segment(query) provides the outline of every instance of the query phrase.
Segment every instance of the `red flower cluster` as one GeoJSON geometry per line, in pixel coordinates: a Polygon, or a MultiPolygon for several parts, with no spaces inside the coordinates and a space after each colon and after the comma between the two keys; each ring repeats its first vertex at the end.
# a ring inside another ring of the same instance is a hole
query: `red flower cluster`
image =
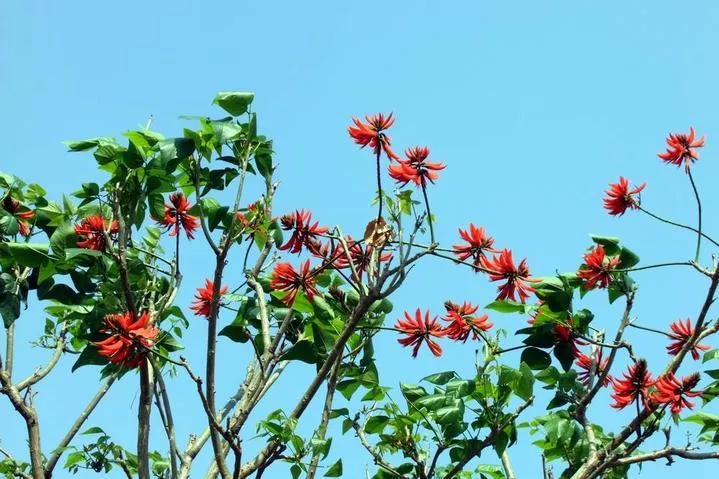
{"type": "Polygon", "coordinates": [[[581,266],[576,275],[584,281],[583,287],[586,291],[597,287],[604,289],[612,282],[612,271],[616,269],[620,261],[620,257],[607,257],[602,245],[598,245],[583,256],[585,264],[581,266]]]}
{"type": "MultiPolygon", "coordinates": [[[[364,244],[354,240],[350,234],[346,239],[347,247],[349,254],[349,258],[344,248],[341,244],[331,247],[329,243],[322,243],[318,241],[312,241],[309,245],[309,249],[313,255],[323,260],[323,266],[335,269],[345,269],[349,268],[353,265],[359,277],[355,279],[361,282],[364,273],[368,271],[374,249],[372,246],[364,244]]],[[[386,262],[392,259],[392,252],[385,252],[378,256],[378,262],[386,262]]]]}
{"type": "Polygon", "coordinates": [[[629,182],[626,178],[620,177],[618,183],[611,183],[608,190],[605,191],[606,195],[603,200],[605,209],[607,209],[610,215],[619,216],[623,215],[627,209],[638,209],[639,203],[635,197],[646,187],[646,182],[630,190],[629,182]]]}
{"type": "Polygon", "coordinates": [[[15,200],[8,194],[4,198],[2,208],[11,215],[16,218],[18,226],[18,232],[23,236],[28,236],[30,233],[30,226],[28,221],[34,218],[34,212],[30,210],[26,211],[20,211],[21,205],[19,201],[15,200]]]}
{"type": "MultiPolygon", "coordinates": [[[[677,355],[682,348],[689,340],[693,335],[695,331],[691,324],[691,320],[687,318],[685,323],[680,320],[675,322],[670,325],[672,332],[668,334],[673,340],[671,344],[666,347],[670,355],[677,355]]],[[[709,345],[700,344],[696,344],[690,349],[693,360],[698,360],[700,355],[699,351],[706,351],[710,349],[709,345]]]]}
{"type": "Polygon", "coordinates": [[[648,407],[648,390],[654,383],[645,359],[640,359],[628,368],[627,372],[623,374],[623,379],[613,379],[612,382],[614,392],[611,396],[614,401],[611,407],[618,409],[622,409],[635,402],[641,400],[645,407],[648,407]]]}
{"type": "Polygon", "coordinates": [[[290,307],[293,304],[298,291],[302,290],[307,296],[311,300],[318,292],[315,281],[314,274],[310,269],[310,263],[307,259],[300,267],[299,272],[288,262],[279,263],[275,265],[271,278],[270,286],[274,290],[285,291],[289,293],[281,300],[290,307]]]}
{"type": "Polygon", "coordinates": [[[687,173],[691,164],[699,158],[699,153],[694,149],[703,147],[705,144],[705,138],[696,139],[695,129],[691,126],[688,134],[679,133],[675,134],[670,133],[666,140],[667,146],[666,152],[657,155],[665,162],[679,167],[683,162],[687,173]]]}
{"type": "Polygon", "coordinates": [[[109,336],[104,339],[94,343],[98,348],[98,353],[113,363],[120,364],[128,368],[134,368],[141,364],[147,354],[147,350],[152,348],[160,330],[150,325],[150,313],[144,312],[135,320],[130,312],[122,314],[108,314],[104,319],[105,326],[100,332],[109,336]]]}
{"type": "MultiPolygon", "coordinates": [[[[603,358],[601,349],[599,351],[596,357],[591,357],[579,352],[576,357],[575,364],[578,367],[583,370],[577,374],[577,377],[584,386],[588,388],[592,377],[592,375],[599,378],[608,365],[608,358],[603,358]]],[[[608,373],[602,382],[602,387],[606,387],[610,382],[612,378],[608,373]]]]}
{"type": "Polygon", "coordinates": [[[673,373],[669,373],[660,377],[654,384],[656,391],[651,394],[650,398],[653,403],[658,404],[669,404],[672,414],[679,414],[684,407],[692,409],[695,404],[687,399],[701,396],[703,391],[691,391],[698,385],[700,378],[699,372],[684,377],[680,383],[673,373]]]}
{"type": "Polygon", "coordinates": [[[442,355],[442,348],[432,338],[444,337],[447,333],[437,321],[437,317],[430,319],[430,312],[428,309],[423,318],[422,313],[418,307],[413,317],[405,311],[405,320],[399,320],[394,327],[406,336],[397,340],[404,346],[413,346],[412,357],[416,357],[421,344],[425,342],[433,354],[438,357],[442,355]]]}
{"type": "Polygon", "coordinates": [[[469,258],[472,258],[472,262],[475,267],[475,273],[480,271],[481,258],[485,257],[485,252],[494,253],[497,251],[492,248],[494,239],[486,234],[485,229],[481,227],[477,227],[471,223],[468,230],[458,229],[459,235],[467,244],[458,244],[453,246],[454,253],[459,261],[465,261],[469,258]]]}
{"type": "Polygon", "coordinates": [[[478,316],[474,316],[479,306],[475,306],[468,302],[464,302],[461,306],[450,301],[446,301],[445,306],[447,313],[442,319],[450,323],[445,329],[446,336],[453,340],[465,342],[471,333],[474,340],[478,339],[479,335],[478,331],[488,331],[493,325],[493,323],[489,323],[487,314],[478,316]]]}
{"type": "Polygon", "coordinates": [[[165,215],[163,219],[158,220],[159,224],[165,228],[165,231],[170,231],[170,236],[174,236],[178,234],[179,230],[183,228],[188,238],[193,240],[194,236],[194,232],[199,226],[198,218],[188,213],[191,206],[187,198],[180,192],[171,193],[169,197],[170,204],[165,204],[165,215]]]}
{"type": "Polygon", "coordinates": [[[580,339],[576,331],[573,327],[573,323],[570,318],[567,324],[555,323],[553,329],[555,344],[568,344],[574,356],[579,358],[580,352],[578,346],[584,346],[588,344],[580,339]]]}
{"type": "Polygon", "coordinates": [[[414,182],[418,186],[425,187],[428,179],[432,184],[439,177],[439,171],[447,167],[446,165],[436,162],[429,162],[425,161],[429,155],[430,151],[428,147],[415,147],[405,150],[406,160],[400,160],[395,164],[389,166],[389,175],[403,186],[410,182],[414,182]]]}
{"type": "Polygon", "coordinates": [[[291,237],[286,243],[278,247],[279,250],[289,250],[290,253],[300,253],[303,246],[310,247],[312,242],[317,239],[317,236],[327,233],[328,227],[319,227],[319,222],[312,223],[312,215],[311,211],[297,210],[295,212],[282,216],[280,220],[281,224],[283,230],[292,231],[291,237]]]}
{"type": "Polygon", "coordinates": [[[515,266],[512,256],[512,251],[508,249],[504,249],[491,259],[484,256],[480,257],[480,264],[481,268],[485,269],[489,277],[492,282],[505,280],[506,282],[498,287],[499,295],[498,293],[497,300],[509,299],[515,302],[517,295],[522,303],[526,302],[530,295],[535,290],[526,283],[531,280],[529,269],[525,259],[521,260],[518,266],[515,266]]]}
{"type": "Polygon", "coordinates": [[[356,118],[352,119],[355,126],[348,127],[348,133],[353,140],[363,148],[370,145],[375,155],[379,155],[383,150],[390,160],[399,160],[399,156],[394,153],[391,148],[391,138],[383,132],[390,128],[394,122],[393,114],[385,115],[381,113],[380,114],[369,116],[365,116],[366,123],[356,118]]]}
{"type": "Polygon", "coordinates": [[[77,243],[77,247],[100,251],[104,251],[106,247],[106,236],[114,241],[119,231],[119,223],[115,220],[111,221],[104,219],[101,215],[97,214],[86,217],[78,224],[74,226],[75,233],[81,238],[77,243]]]}
{"type": "Polygon", "coordinates": [[[267,209],[262,205],[260,200],[259,200],[249,205],[245,212],[238,211],[234,214],[244,230],[256,231],[259,226],[267,219],[267,209]]]}
{"type": "MultiPolygon", "coordinates": [[[[210,315],[213,296],[214,282],[208,279],[206,279],[204,287],[197,288],[197,292],[194,300],[190,307],[191,310],[193,310],[195,315],[209,317],[210,315]]],[[[228,292],[228,286],[222,286],[219,292],[220,297],[228,292]]]]}

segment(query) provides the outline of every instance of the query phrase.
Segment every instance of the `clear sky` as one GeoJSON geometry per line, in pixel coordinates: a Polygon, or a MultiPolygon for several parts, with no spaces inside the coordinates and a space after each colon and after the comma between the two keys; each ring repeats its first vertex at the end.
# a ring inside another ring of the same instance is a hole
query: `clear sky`
{"type": "MultiPolygon", "coordinates": [[[[394,110],[398,119],[392,133],[398,147],[429,144],[434,158],[449,165],[431,194],[439,238],[445,245],[454,242],[458,225],[483,224],[501,246],[510,246],[538,275],[576,269],[589,242],[588,233],[616,235],[641,255],[644,264],[690,259],[695,239],[633,212],[618,220],[601,210],[602,190],[621,175],[649,184],[643,196],[646,208],[689,223],[697,217],[687,178],[680,169],[664,165],[657,157],[668,131],[685,131],[692,124],[709,139],[694,170],[704,201],[706,230],[718,232],[717,151],[719,4],[713,1],[515,1],[211,2],[126,0],[122,2],[4,2],[0,8],[0,169],[45,186],[52,199],[100,176],[90,155],[66,154],[61,140],[118,135],[154,117],[153,129],[170,136],[181,135],[182,114],[220,115],[209,103],[219,90],[253,90],[261,131],[274,139],[282,182],[275,211],[309,207],[323,224],[341,224],[344,231],[360,235],[373,210],[369,203],[374,191],[372,160],[349,141],[345,129],[352,115],[394,110]]],[[[641,323],[664,329],[677,318],[696,317],[707,283],[690,271],[670,269],[635,274],[641,288],[634,311],[641,323]]],[[[420,307],[439,312],[445,299],[489,304],[495,292],[484,278],[432,259],[417,269],[395,300],[396,311],[420,307]]],[[[97,370],[87,367],[69,376],[70,361],[63,361],[37,392],[46,451],[51,449],[98,386],[97,370]]],[[[386,385],[417,381],[430,372],[452,369],[472,375],[474,347],[450,347],[439,361],[423,354],[416,361],[388,335],[377,347],[386,385]]],[[[128,374],[87,423],[103,427],[128,448],[133,448],[138,382],[128,374]]],[[[46,361],[47,351],[28,349],[28,342],[40,333],[44,321],[40,308],[31,308],[19,319],[17,377],[46,361]]],[[[181,444],[202,426],[202,416],[190,382],[182,378],[170,386],[175,397],[186,399],[175,408],[181,444]]],[[[245,369],[246,355],[235,344],[221,339],[219,364],[227,383],[219,388],[220,401],[245,369]]],[[[346,478],[360,477],[371,460],[351,436],[336,442],[331,458],[344,457],[346,478]]],[[[0,405],[0,432],[4,446],[20,454],[24,446],[24,430],[8,404],[0,405]]],[[[660,370],[665,361],[663,337],[629,332],[638,354],[649,358],[653,370],[660,370]]],[[[177,303],[186,307],[194,290],[210,273],[206,252],[197,251],[177,303]]],[[[521,478],[539,477],[539,453],[523,433],[514,464],[521,478]]],[[[671,478],[675,472],[699,474],[716,470],[716,463],[682,463],[671,469],[660,463],[644,466],[644,477],[671,478]]],[[[277,387],[271,408],[289,405],[280,398],[299,397],[307,371],[300,369],[277,387]]],[[[622,306],[606,307],[600,294],[586,301],[597,315],[597,324],[614,332],[622,306]]],[[[632,415],[598,405],[592,418],[615,429],[632,415]]],[[[198,363],[204,325],[196,321],[187,340],[188,357],[198,363]]],[[[496,325],[516,329],[523,317],[491,315],[496,325]]],[[[161,427],[153,428],[154,447],[166,450],[161,427]]],[[[200,478],[207,461],[206,454],[193,471],[200,478]]],[[[303,427],[310,431],[316,420],[311,414],[303,427]]],[[[497,463],[492,453],[481,462],[497,463]]]]}

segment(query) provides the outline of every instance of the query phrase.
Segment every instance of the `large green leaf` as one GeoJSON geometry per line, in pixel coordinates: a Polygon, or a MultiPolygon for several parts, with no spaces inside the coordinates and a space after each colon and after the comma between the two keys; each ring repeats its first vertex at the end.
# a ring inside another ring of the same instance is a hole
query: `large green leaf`
{"type": "Polygon", "coordinates": [[[254,93],[250,92],[224,91],[226,92],[219,92],[212,102],[216,104],[229,113],[234,116],[238,116],[247,112],[249,106],[252,102],[254,98],[254,93]]]}
{"type": "Polygon", "coordinates": [[[17,263],[23,266],[34,267],[39,266],[50,260],[49,251],[50,246],[49,243],[23,243],[9,242],[5,244],[8,249],[17,263]]]}

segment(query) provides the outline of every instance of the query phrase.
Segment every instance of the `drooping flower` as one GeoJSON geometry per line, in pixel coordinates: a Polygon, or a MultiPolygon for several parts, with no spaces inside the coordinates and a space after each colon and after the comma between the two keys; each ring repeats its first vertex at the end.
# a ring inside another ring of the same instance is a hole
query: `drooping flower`
{"type": "MultiPolygon", "coordinates": [[[[666,348],[671,355],[677,355],[682,348],[689,340],[694,335],[695,331],[691,323],[691,319],[687,318],[685,323],[680,320],[674,322],[670,325],[672,332],[668,335],[673,339],[672,343],[668,346],[666,348]]],[[[695,344],[690,351],[693,359],[698,360],[700,356],[700,351],[706,351],[710,349],[709,345],[699,344],[695,344]]]]}
{"type": "Polygon", "coordinates": [[[487,314],[475,316],[479,306],[475,306],[468,302],[464,302],[461,306],[450,301],[445,301],[445,307],[448,314],[441,318],[450,323],[444,330],[447,337],[453,340],[465,342],[471,333],[474,340],[479,338],[479,331],[488,331],[493,325],[493,323],[489,323],[487,314]]]}
{"type": "MultiPolygon", "coordinates": [[[[190,307],[191,310],[193,310],[195,315],[209,317],[210,315],[213,296],[214,282],[208,279],[206,279],[204,287],[197,288],[197,292],[194,300],[190,307]]],[[[228,286],[222,286],[218,293],[220,297],[228,292],[228,286]]]]}
{"type": "Polygon", "coordinates": [[[328,232],[328,228],[319,226],[319,222],[312,223],[312,215],[311,211],[297,210],[294,212],[283,216],[279,219],[283,230],[292,231],[291,237],[285,243],[277,248],[281,250],[289,250],[290,253],[300,253],[303,246],[309,246],[310,241],[316,240],[318,235],[322,235],[328,232]]]}
{"type": "Polygon", "coordinates": [[[399,156],[394,153],[391,148],[391,139],[384,131],[390,128],[394,122],[393,114],[385,115],[381,113],[370,116],[365,116],[366,123],[356,118],[352,118],[354,126],[348,126],[348,132],[350,136],[355,142],[363,148],[369,145],[373,150],[374,154],[377,155],[383,150],[390,160],[399,160],[399,156]]]}
{"type": "Polygon", "coordinates": [[[703,136],[697,140],[694,128],[690,126],[690,130],[688,134],[680,133],[670,133],[666,140],[667,146],[666,152],[657,155],[665,162],[679,166],[684,163],[686,172],[688,172],[691,164],[699,159],[699,154],[696,149],[705,146],[705,139],[703,136]]]}
{"type": "Polygon", "coordinates": [[[584,263],[577,273],[578,277],[584,280],[583,289],[588,290],[598,287],[604,290],[612,281],[612,271],[616,269],[620,261],[620,257],[606,257],[603,245],[598,245],[584,255],[584,263]]]}
{"type": "Polygon", "coordinates": [[[298,291],[302,290],[310,300],[318,293],[316,286],[314,275],[310,270],[310,263],[307,259],[300,267],[299,272],[288,262],[284,262],[276,264],[272,273],[270,286],[274,290],[285,291],[289,293],[281,300],[290,307],[293,304],[298,291]]]}
{"type": "Polygon", "coordinates": [[[101,215],[97,214],[86,217],[78,224],[74,226],[75,233],[81,238],[77,243],[78,248],[85,248],[98,251],[105,251],[106,246],[106,236],[114,241],[119,231],[119,223],[115,220],[111,221],[104,219],[101,215]]]}
{"type": "Polygon", "coordinates": [[[17,219],[18,231],[22,236],[28,236],[30,233],[30,226],[28,221],[34,218],[35,213],[31,210],[25,211],[20,211],[21,207],[20,202],[14,199],[7,193],[3,201],[2,208],[11,215],[17,219]]]}
{"type": "Polygon", "coordinates": [[[165,214],[163,219],[158,220],[159,224],[165,228],[165,231],[170,231],[170,236],[176,236],[182,227],[186,234],[189,239],[194,239],[194,232],[199,226],[199,222],[198,218],[188,213],[191,206],[188,200],[183,193],[179,192],[171,193],[169,197],[170,204],[165,204],[165,214]]]}
{"type": "Polygon", "coordinates": [[[588,344],[579,338],[578,332],[574,329],[572,320],[570,318],[566,324],[560,323],[555,323],[553,327],[554,339],[555,344],[566,344],[569,346],[572,353],[575,357],[578,357],[580,353],[578,346],[584,346],[588,344]]]}
{"type": "Polygon", "coordinates": [[[679,414],[685,407],[692,409],[695,404],[687,399],[702,396],[703,391],[691,391],[698,385],[700,378],[699,372],[684,377],[680,383],[673,373],[668,373],[658,378],[654,385],[656,389],[650,396],[652,402],[658,404],[665,404],[670,405],[671,414],[679,414]]]}
{"type": "Polygon", "coordinates": [[[123,314],[109,314],[104,319],[104,327],[99,331],[108,337],[93,344],[97,346],[99,354],[106,357],[110,362],[123,365],[128,368],[134,368],[141,364],[147,354],[147,350],[153,347],[160,330],[150,325],[150,316],[148,312],[143,312],[135,321],[131,313],[127,312],[123,314]]]}
{"type": "Polygon", "coordinates": [[[244,230],[248,230],[255,232],[263,222],[267,219],[268,213],[266,207],[258,200],[247,207],[246,211],[236,211],[235,216],[244,230]]]}
{"type": "Polygon", "coordinates": [[[394,327],[406,336],[397,340],[404,346],[413,346],[412,357],[416,357],[422,343],[425,342],[433,354],[438,357],[442,354],[442,347],[432,339],[441,337],[447,334],[437,322],[437,317],[430,319],[430,312],[428,309],[423,317],[422,313],[418,307],[413,317],[409,312],[404,312],[405,320],[399,319],[394,327]]]}
{"type": "Polygon", "coordinates": [[[619,216],[623,215],[627,209],[637,209],[639,206],[639,201],[635,198],[646,186],[646,182],[640,185],[630,189],[629,181],[624,177],[620,177],[618,183],[611,183],[608,190],[605,191],[606,195],[603,200],[604,204],[604,208],[608,211],[610,215],[619,216]]]}
{"type": "Polygon", "coordinates": [[[498,287],[499,294],[496,299],[499,300],[509,299],[515,302],[517,295],[522,303],[525,303],[534,289],[526,283],[531,280],[529,269],[525,259],[522,259],[518,266],[515,266],[512,256],[512,251],[508,249],[504,249],[490,259],[481,255],[479,263],[481,267],[487,270],[489,277],[492,282],[506,280],[506,282],[498,287]]]}
{"type": "Polygon", "coordinates": [[[389,166],[389,175],[403,186],[412,181],[419,186],[425,187],[428,181],[432,183],[439,178],[439,172],[447,166],[438,162],[430,162],[426,161],[430,151],[428,147],[418,147],[408,148],[405,152],[406,160],[398,160],[397,164],[393,164],[389,166]]]}
{"type": "MultiPolygon", "coordinates": [[[[459,261],[465,261],[472,257],[472,262],[475,267],[480,267],[480,259],[488,253],[493,253],[497,251],[492,248],[495,239],[487,235],[483,227],[477,227],[473,224],[470,224],[468,230],[458,229],[459,235],[467,244],[457,244],[452,246],[454,253],[459,261]]],[[[475,272],[479,272],[479,269],[475,269],[475,272]]]]}
{"type": "Polygon", "coordinates": [[[645,359],[640,359],[629,367],[627,372],[623,374],[623,379],[613,378],[612,383],[614,392],[611,396],[614,402],[611,406],[616,409],[622,409],[635,402],[641,400],[644,405],[647,406],[648,389],[654,384],[645,359]]]}
{"type": "MultiPolygon", "coordinates": [[[[607,367],[608,363],[608,358],[603,358],[601,349],[596,356],[589,356],[580,352],[576,355],[575,365],[582,370],[578,373],[577,377],[584,386],[588,388],[591,380],[592,376],[599,378],[607,367]]],[[[610,382],[612,378],[608,373],[602,382],[602,387],[606,387],[610,382]]]]}

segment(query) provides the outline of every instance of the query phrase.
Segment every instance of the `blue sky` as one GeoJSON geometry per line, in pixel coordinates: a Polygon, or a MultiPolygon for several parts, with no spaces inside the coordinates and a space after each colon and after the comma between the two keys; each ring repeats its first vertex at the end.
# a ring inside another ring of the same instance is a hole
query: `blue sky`
{"type": "MultiPolygon", "coordinates": [[[[455,240],[457,226],[483,224],[501,246],[509,246],[540,275],[577,268],[591,232],[617,236],[641,255],[644,264],[688,259],[693,253],[694,238],[633,212],[618,220],[601,210],[602,190],[621,175],[649,184],[642,197],[646,208],[689,223],[696,220],[693,199],[685,173],[656,159],[668,131],[686,131],[691,124],[709,139],[694,170],[704,200],[706,231],[717,231],[715,181],[719,176],[715,144],[719,97],[716,85],[719,3],[708,1],[672,1],[436,2],[424,1],[306,2],[142,2],[131,0],[120,2],[8,2],[0,8],[0,129],[3,133],[0,169],[45,186],[53,199],[99,176],[90,156],[66,153],[61,140],[118,135],[154,117],[153,128],[169,136],[181,134],[182,114],[219,114],[209,103],[219,90],[253,90],[261,131],[274,139],[281,183],[275,211],[309,207],[323,224],[337,224],[358,236],[372,214],[373,166],[367,153],[358,151],[344,133],[352,115],[394,110],[398,118],[392,133],[396,146],[430,145],[434,158],[449,165],[431,194],[439,241],[447,245],[455,240]]],[[[641,323],[664,329],[677,318],[696,317],[707,283],[688,270],[671,269],[635,274],[641,288],[634,311],[641,323]]],[[[495,289],[484,278],[430,259],[417,269],[394,301],[396,309],[430,308],[438,313],[445,298],[489,304],[495,289]]],[[[50,450],[97,386],[97,372],[89,367],[69,376],[70,361],[64,361],[38,391],[46,449],[50,450]]],[[[450,347],[440,361],[424,355],[415,361],[389,336],[378,347],[378,359],[386,365],[385,384],[416,381],[432,371],[452,369],[471,375],[474,361],[473,347],[450,347]]],[[[132,448],[138,384],[128,375],[87,423],[104,427],[119,441],[132,448]]],[[[42,309],[30,308],[19,322],[18,377],[44,362],[47,352],[26,347],[43,327],[42,309]]],[[[171,386],[174,396],[188,398],[176,410],[181,443],[203,423],[191,384],[183,378],[171,386]]],[[[246,354],[230,342],[220,342],[220,365],[227,383],[218,389],[221,399],[244,370],[246,354]]],[[[331,457],[344,457],[346,477],[358,477],[370,461],[352,437],[338,441],[331,457]]],[[[178,304],[189,305],[193,291],[208,274],[207,253],[197,248],[178,304]]],[[[662,337],[630,332],[635,348],[659,370],[665,359],[662,337]]],[[[527,436],[521,437],[515,466],[521,477],[538,477],[540,461],[527,436]]],[[[586,300],[601,326],[613,332],[621,311],[596,295],[586,300]]],[[[0,407],[4,431],[19,431],[16,437],[3,433],[3,445],[19,453],[23,449],[22,427],[7,404],[0,407]]],[[[644,477],[670,477],[671,472],[708,473],[710,463],[682,463],[669,470],[662,463],[644,466],[644,477]]],[[[299,395],[306,372],[299,368],[297,374],[278,384],[270,410],[283,404],[280,398],[299,395]]],[[[192,325],[187,355],[198,365],[203,325],[192,325]]],[[[597,406],[594,419],[617,427],[628,415],[597,406]]],[[[492,315],[494,323],[512,330],[524,321],[521,317],[492,315]]],[[[155,447],[164,450],[162,431],[154,426],[155,447]]],[[[194,471],[198,476],[207,463],[204,455],[194,471]]]]}

